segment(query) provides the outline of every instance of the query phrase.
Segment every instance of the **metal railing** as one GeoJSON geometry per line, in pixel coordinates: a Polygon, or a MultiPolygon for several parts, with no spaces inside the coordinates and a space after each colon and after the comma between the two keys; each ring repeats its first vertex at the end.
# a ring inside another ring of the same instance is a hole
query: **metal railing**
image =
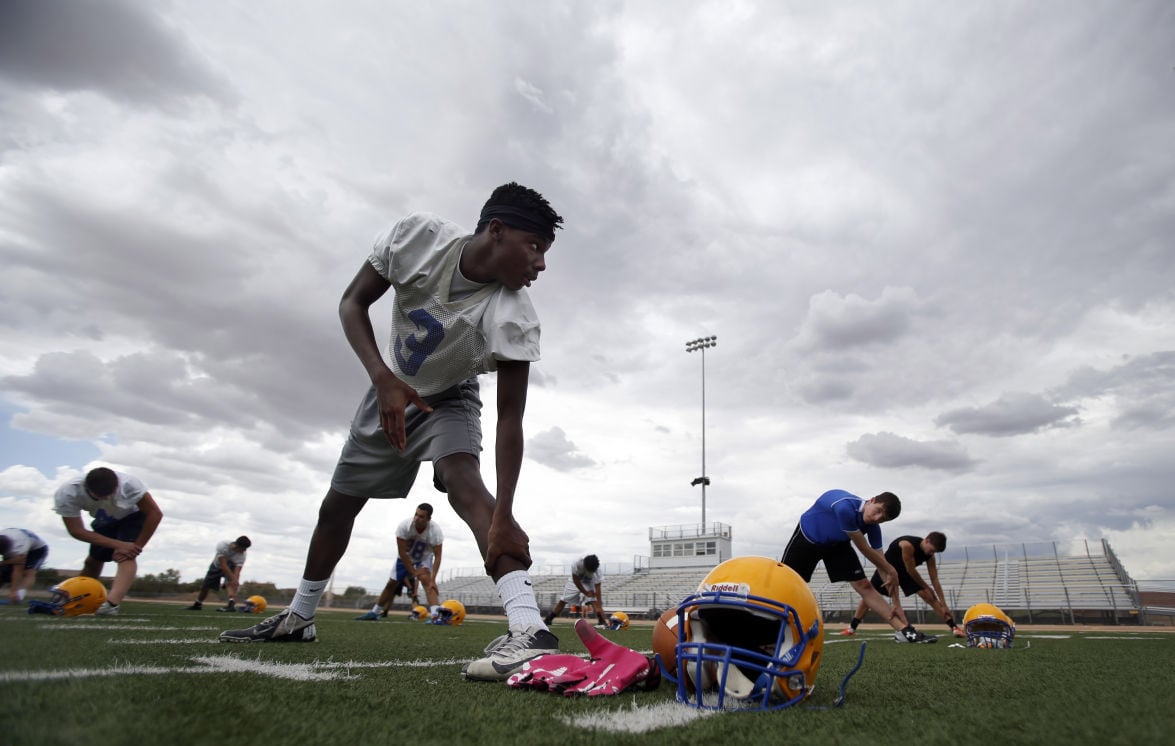
{"type": "MultiPolygon", "coordinates": [[[[958,621],[973,603],[993,602],[1018,619],[1030,623],[1054,620],[1072,625],[1080,620],[1115,623],[1143,621],[1145,615],[1138,588],[1105,540],[1081,541],[1068,545],[1053,542],[968,546],[938,556],[938,569],[945,596],[958,621]]],[[[646,567],[637,556],[627,571],[611,569],[605,573],[604,598],[606,607],[633,613],[671,608],[697,587],[709,568],[681,568],[673,570],[646,567]]],[[[827,617],[853,613],[860,599],[847,583],[830,583],[821,567],[809,584],[827,617]]],[[[466,604],[501,609],[492,584],[481,572],[456,570],[447,579],[466,578],[471,582],[451,585],[456,597],[466,604]]],[[[556,602],[570,568],[531,568],[540,606],[547,609],[556,602]]],[[[935,621],[938,617],[918,596],[910,596],[903,605],[921,621],[935,621]]],[[[685,537],[687,527],[671,526],[649,531],[673,530],[685,537]]],[[[694,528],[700,532],[711,528],[700,524],[694,528]]],[[[442,596],[447,582],[442,578],[442,596]]]]}

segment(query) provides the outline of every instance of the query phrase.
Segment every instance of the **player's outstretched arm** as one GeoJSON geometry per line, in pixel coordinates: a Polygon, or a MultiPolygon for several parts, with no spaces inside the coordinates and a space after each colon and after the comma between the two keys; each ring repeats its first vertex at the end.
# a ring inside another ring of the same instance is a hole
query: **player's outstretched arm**
{"type": "Polygon", "coordinates": [[[926,565],[932,588],[937,599],[945,606],[945,596],[939,580],[937,569],[937,563],[933,556],[928,558],[926,565]]]}
{"type": "Polygon", "coordinates": [[[494,569],[502,557],[509,557],[527,569],[531,565],[529,538],[513,518],[513,500],[521,468],[523,452],[523,424],[529,377],[529,363],[521,361],[500,361],[498,371],[497,401],[498,409],[496,444],[496,500],[488,538],[485,565],[491,576],[500,576],[494,569]]]}
{"type": "Polygon", "coordinates": [[[443,544],[437,544],[432,546],[433,552],[433,564],[431,573],[433,585],[435,585],[440,575],[439,570],[440,570],[443,550],[443,544]]]}
{"type": "Polygon", "coordinates": [[[10,603],[15,605],[20,603],[22,599],[21,592],[24,588],[25,578],[25,573],[24,566],[27,559],[27,554],[14,555],[4,560],[3,565],[8,565],[12,568],[11,572],[9,594],[10,603]]]}
{"type": "Polygon", "coordinates": [[[379,274],[368,262],[364,262],[340,299],[339,313],[345,336],[367,373],[375,389],[380,412],[381,427],[394,448],[402,449],[406,446],[405,409],[409,403],[428,413],[431,409],[413,388],[396,377],[384,360],[374,335],[369,308],[391,288],[390,282],[379,274]]]}
{"type": "MultiPolygon", "coordinates": [[[[902,560],[908,575],[917,583],[922,590],[933,593],[933,591],[930,586],[922,577],[918,571],[915,561],[915,549],[913,544],[907,541],[901,542],[902,560]]],[[[930,557],[927,562],[933,562],[933,557],[930,557]]]]}
{"type": "Polygon", "coordinates": [[[122,541],[104,536],[98,533],[85,528],[83,520],[78,516],[62,516],[63,523],[70,536],[84,543],[109,548],[117,552],[139,554],[133,542],[122,541]]]}
{"type": "Polygon", "coordinates": [[[889,591],[891,599],[895,597],[898,590],[898,579],[896,571],[881,552],[869,545],[868,541],[861,531],[848,531],[847,535],[855,546],[875,567],[881,574],[885,585],[889,591]]]}
{"type": "Polygon", "coordinates": [[[153,536],[163,517],[163,513],[151,494],[148,492],[143,494],[137,505],[139,509],[144,515],[143,526],[134,544],[138,551],[136,555],[143,550],[148,542],[153,536]]]}
{"type": "Polygon", "coordinates": [[[400,562],[407,570],[409,577],[417,577],[417,569],[409,554],[410,545],[408,541],[401,537],[397,536],[396,539],[398,558],[400,562]]]}

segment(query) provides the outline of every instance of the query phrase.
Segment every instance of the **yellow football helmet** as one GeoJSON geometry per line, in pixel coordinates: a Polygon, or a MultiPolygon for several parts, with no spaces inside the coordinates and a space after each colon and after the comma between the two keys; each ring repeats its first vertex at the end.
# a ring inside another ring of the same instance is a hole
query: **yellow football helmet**
{"type": "Polygon", "coordinates": [[[241,611],[248,613],[263,613],[267,607],[267,602],[265,598],[259,595],[254,595],[247,598],[245,602],[241,606],[241,611]]]}
{"type": "Polygon", "coordinates": [[[801,577],[784,564],[765,557],[740,557],[721,563],[704,578],[696,593],[684,599],[675,612],[676,625],[663,616],[654,632],[654,649],[661,662],[666,676],[678,684],[677,700],[701,709],[733,708],[763,710],[781,709],[800,702],[812,692],[821,659],[823,644],[822,614],[814,596],[801,577]]]}
{"type": "Polygon", "coordinates": [[[971,606],[965,614],[963,627],[967,637],[969,647],[986,648],[1011,648],[1015,634],[1015,623],[999,607],[989,603],[980,603],[971,606]]]}
{"type": "Polygon", "coordinates": [[[412,620],[425,620],[429,618],[429,612],[427,608],[422,605],[416,605],[411,610],[408,617],[412,620]]]}
{"type": "Polygon", "coordinates": [[[607,628],[614,631],[624,630],[628,629],[630,622],[629,616],[624,611],[615,611],[608,617],[607,628]]]}
{"type": "MultiPolygon", "coordinates": [[[[39,602],[46,607],[37,611],[59,616],[70,617],[94,613],[106,600],[106,589],[100,581],[91,577],[77,576],[63,581],[49,589],[50,602],[39,602]]],[[[30,613],[34,612],[30,606],[30,613]]]]}
{"type": "Polygon", "coordinates": [[[457,626],[463,622],[466,616],[466,611],[464,605],[459,601],[451,599],[445,601],[436,608],[436,612],[430,620],[434,624],[457,626]]]}

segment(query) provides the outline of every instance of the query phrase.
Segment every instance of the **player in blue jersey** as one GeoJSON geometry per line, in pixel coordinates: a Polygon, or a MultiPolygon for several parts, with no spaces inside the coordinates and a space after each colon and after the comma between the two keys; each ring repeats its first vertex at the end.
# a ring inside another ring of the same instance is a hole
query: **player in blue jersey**
{"type": "Polygon", "coordinates": [[[883,545],[880,524],[897,518],[901,510],[901,500],[891,492],[885,492],[867,500],[843,490],[827,491],[803,514],[786,548],[781,561],[797,572],[805,581],[810,582],[817,564],[823,562],[831,582],[848,582],[861,597],[866,605],[889,623],[899,635],[900,641],[914,643],[936,642],[937,637],[925,635],[903,621],[900,615],[892,610],[884,597],[875,589],[867,578],[854,546],[875,566],[891,596],[897,594],[899,578],[896,569],[887,561],[881,550],[883,545]]]}

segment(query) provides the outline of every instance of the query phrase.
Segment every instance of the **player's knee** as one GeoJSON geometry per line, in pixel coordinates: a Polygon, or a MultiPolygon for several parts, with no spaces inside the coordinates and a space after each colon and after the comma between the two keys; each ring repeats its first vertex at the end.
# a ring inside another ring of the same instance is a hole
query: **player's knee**
{"type": "Polygon", "coordinates": [[[434,470],[436,478],[440,481],[450,495],[456,492],[467,492],[476,487],[485,488],[478,462],[471,454],[457,453],[445,457],[434,463],[434,470]]]}
{"type": "Polygon", "coordinates": [[[368,499],[343,494],[331,488],[321,503],[318,516],[319,524],[349,523],[354,521],[368,499]]]}

